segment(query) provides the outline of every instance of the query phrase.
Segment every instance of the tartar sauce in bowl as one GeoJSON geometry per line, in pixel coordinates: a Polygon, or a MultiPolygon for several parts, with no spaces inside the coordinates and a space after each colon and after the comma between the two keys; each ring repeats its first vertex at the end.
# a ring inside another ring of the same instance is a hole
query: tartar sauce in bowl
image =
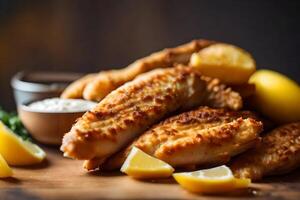
{"type": "Polygon", "coordinates": [[[76,99],[70,99],[52,98],[48,98],[50,99],[46,99],[39,101],[34,102],[29,104],[27,107],[30,111],[39,112],[59,113],[80,112],[84,112],[90,110],[95,107],[97,103],[91,101],[76,99]]]}

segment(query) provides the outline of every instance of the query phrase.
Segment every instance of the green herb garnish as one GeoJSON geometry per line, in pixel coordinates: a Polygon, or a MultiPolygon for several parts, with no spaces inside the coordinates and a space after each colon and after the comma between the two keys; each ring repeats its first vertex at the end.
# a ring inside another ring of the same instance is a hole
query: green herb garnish
{"type": "Polygon", "coordinates": [[[5,111],[0,107],[0,120],[9,128],[16,134],[19,136],[24,140],[31,140],[31,138],[28,132],[22,123],[20,119],[17,114],[13,112],[9,113],[5,111]]]}

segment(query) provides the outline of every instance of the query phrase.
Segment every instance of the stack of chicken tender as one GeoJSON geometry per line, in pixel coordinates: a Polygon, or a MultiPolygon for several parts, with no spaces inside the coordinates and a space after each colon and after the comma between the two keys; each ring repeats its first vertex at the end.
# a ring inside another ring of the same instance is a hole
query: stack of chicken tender
{"type": "Polygon", "coordinates": [[[278,128],[267,134],[260,136],[263,131],[264,121],[252,112],[243,110],[244,94],[250,92],[236,91],[215,78],[204,76],[197,70],[189,66],[191,55],[219,42],[204,40],[194,40],[194,41],[174,48],[166,49],[136,61],[123,69],[104,71],[94,74],[89,74],[71,84],[62,94],[62,98],[81,98],[99,102],[97,106],[83,115],[64,136],[61,148],[65,156],[76,159],[85,160],[84,167],[88,170],[115,170],[120,168],[134,145],[146,153],[164,161],[176,168],[188,167],[192,166],[199,167],[212,166],[229,163],[236,177],[251,178],[257,181],[264,176],[288,172],[300,165],[300,123],[289,124],[278,128]],[[284,151],[287,145],[292,146],[294,151],[284,151]],[[287,138],[290,142],[289,144],[282,144],[287,138]],[[271,162],[273,167],[267,167],[271,162]]]}

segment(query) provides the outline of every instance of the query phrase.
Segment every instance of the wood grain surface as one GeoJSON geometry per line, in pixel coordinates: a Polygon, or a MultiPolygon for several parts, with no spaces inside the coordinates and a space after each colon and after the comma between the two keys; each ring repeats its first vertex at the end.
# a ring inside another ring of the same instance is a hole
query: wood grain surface
{"type": "Polygon", "coordinates": [[[152,181],[139,181],[123,175],[120,173],[99,173],[101,172],[86,173],[82,168],[82,161],[76,161],[64,158],[57,148],[44,147],[48,154],[45,162],[38,166],[23,168],[14,168],[14,174],[13,178],[4,179],[0,179],[0,200],[14,200],[23,199],[27,200],[54,199],[73,199],[71,200],[82,199],[86,200],[95,199],[190,199],[219,199],[277,199],[291,199],[300,200],[300,170],[296,171],[292,174],[265,179],[262,183],[251,184],[251,188],[217,196],[205,196],[198,194],[192,194],[182,189],[173,179],[169,179],[152,181]]]}

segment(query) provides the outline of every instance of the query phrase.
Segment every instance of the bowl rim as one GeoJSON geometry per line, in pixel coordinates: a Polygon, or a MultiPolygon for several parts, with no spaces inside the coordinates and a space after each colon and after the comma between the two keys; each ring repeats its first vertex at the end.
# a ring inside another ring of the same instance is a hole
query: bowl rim
{"type": "Polygon", "coordinates": [[[85,74],[78,73],[66,72],[57,72],[37,71],[33,71],[27,70],[29,71],[21,71],[15,74],[11,79],[11,85],[13,89],[26,92],[34,92],[39,93],[56,92],[61,91],[66,88],[66,84],[60,83],[55,83],[55,81],[52,82],[54,83],[48,83],[46,84],[33,82],[21,80],[27,75],[34,74],[42,74],[59,75],[68,76],[72,77],[73,81],[79,78],[85,74]]]}
{"type": "MultiPolygon", "coordinates": [[[[28,105],[31,103],[44,100],[50,98],[40,98],[42,99],[37,99],[28,101],[24,103],[17,105],[18,110],[20,109],[24,111],[33,113],[42,114],[48,114],[52,115],[59,114],[73,114],[84,113],[90,110],[69,111],[51,112],[47,111],[35,110],[29,107],[28,105]]],[[[82,99],[80,99],[80,100],[90,102],[97,104],[97,102],[90,101],[82,99]]],[[[77,100],[79,99],[71,99],[73,100],[77,100]]]]}

